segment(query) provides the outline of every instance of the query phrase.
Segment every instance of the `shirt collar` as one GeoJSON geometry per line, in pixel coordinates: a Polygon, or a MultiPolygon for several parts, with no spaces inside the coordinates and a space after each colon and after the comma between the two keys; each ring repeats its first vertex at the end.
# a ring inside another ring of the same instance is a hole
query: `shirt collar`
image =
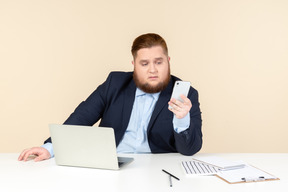
{"type": "Polygon", "coordinates": [[[143,91],[137,87],[135,97],[146,95],[151,95],[154,99],[158,99],[161,92],[153,93],[154,94],[147,93],[143,91]]]}

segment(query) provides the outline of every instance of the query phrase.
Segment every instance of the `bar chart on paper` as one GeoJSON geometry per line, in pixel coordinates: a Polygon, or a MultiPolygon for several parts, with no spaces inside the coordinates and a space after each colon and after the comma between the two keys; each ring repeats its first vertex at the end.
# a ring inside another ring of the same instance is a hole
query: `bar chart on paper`
{"type": "Polygon", "coordinates": [[[190,161],[182,161],[181,163],[182,167],[187,175],[215,175],[220,170],[215,166],[211,166],[213,165],[206,164],[202,162],[192,160],[190,161]]]}

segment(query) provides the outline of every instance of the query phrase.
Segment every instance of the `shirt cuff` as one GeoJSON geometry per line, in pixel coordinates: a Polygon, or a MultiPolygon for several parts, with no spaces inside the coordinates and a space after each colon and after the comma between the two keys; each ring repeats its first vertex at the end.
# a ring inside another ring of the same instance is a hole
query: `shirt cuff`
{"type": "Polygon", "coordinates": [[[184,118],[180,119],[176,118],[176,117],[174,114],[173,120],[173,124],[175,132],[179,133],[186,130],[188,127],[189,129],[190,123],[190,111],[184,118]]]}
{"type": "Polygon", "coordinates": [[[43,144],[41,147],[45,148],[47,151],[48,149],[48,151],[50,154],[51,158],[54,157],[54,153],[52,143],[48,143],[50,142],[43,144]]]}

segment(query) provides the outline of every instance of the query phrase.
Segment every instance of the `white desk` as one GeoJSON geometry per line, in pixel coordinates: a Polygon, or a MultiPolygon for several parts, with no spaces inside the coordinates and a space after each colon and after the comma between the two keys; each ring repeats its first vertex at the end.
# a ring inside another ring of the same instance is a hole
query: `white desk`
{"type": "Polygon", "coordinates": [[[192,192],[212,191],[231,192],[267,192],[275,191],[279,192],[288,190],[288,153],[278,154],[274,154],[198,154],[195,156],[214,155],[232,160],[242,160],[274,175],[280,178],[280,180],[274,181],[261,182],[238,184],[229,184],[214,176],[203,176],[189,177],[184,174],[180,164],[181,160],[189,160],[192,158],[178,154],[144,154],[126,155],[133,156],[135,160],[130,164],[117,171],[57,166],[55,163],[54,158],[49,160],[35,163],[34,161],[22,162],[17,161],[18,154],[0,154],[0,192],[7,192],[25,191],[34,192],[58,191],[81,192],[112,191],[135,192],[161,192],[168,191],[183,192],[187,191],[192,192]],[[167,175],[161,169],[165,169],[181,179],[178,181],[173,179],[173,187],[169,187],[169,180],[167,175]]]}

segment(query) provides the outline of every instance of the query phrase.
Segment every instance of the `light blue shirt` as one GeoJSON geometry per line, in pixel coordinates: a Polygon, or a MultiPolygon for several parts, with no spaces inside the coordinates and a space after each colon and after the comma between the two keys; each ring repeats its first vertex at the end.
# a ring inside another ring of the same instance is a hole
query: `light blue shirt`
{"type": "Polygon", "coordinates": [[[147,153],[151,152],[150,148],[148,144],[147,132],[147,128],[153,111],[154,111],[155,105],[159,97],[160,93],[148,94],[137,88],[136,91],[135,98],[130,119],[129,123],[123,138],[117,148],[117,153],[147,153]]]}
{"type": "MultiPolygon", "coordinates": [[[[117,153],[150,153],[151,151],[148,142],[147,134],[147,130],[150,119],[155,107],[155,105],[159,97],[160,93],[161,92],[152,94],[146,93],[141,90],[137,88],[136,91],[135,98],[130,119],[128,126],[123,138],[119,144],[117,148],[117,153]]],[[[173,120],[173,124],[175,132],[179,133],[185,130],[189,127],[190,123],[190,112],[185,117],[181,119],[177,119],[174,114],[173,120]]],[[[50,152],[51,157],[55,156],[54,155],[53,148],[51,143],[47,143],[41,146],[45,148],[50,152]]]]}

